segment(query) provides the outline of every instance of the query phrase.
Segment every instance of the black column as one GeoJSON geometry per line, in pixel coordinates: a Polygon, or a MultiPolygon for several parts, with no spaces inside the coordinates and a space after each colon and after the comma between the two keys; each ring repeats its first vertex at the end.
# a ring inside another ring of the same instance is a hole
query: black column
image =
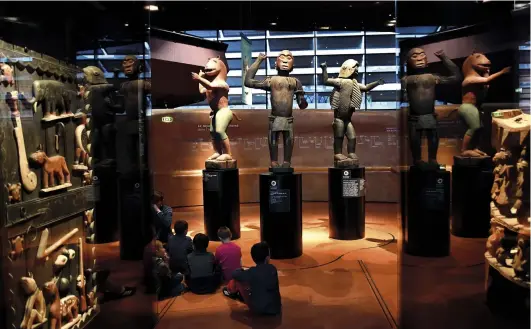
{"type": "Polygon", "coordinates": [[[204,213],[204,227],[206,235],[213,241],[218,241],[217,232],[220,227],[225,226],[231,230],[233,240],[240,238],[240,211],[239,188],[239,170],[235,168],[233,169],[209,169],[203,170],[203,191],[204,213]]]}
{"type": "Polygon", "coordinates": [[[329,168],[328,172],[329,198],[329,237],[334,239],[345,240],[352,240],[363,239],[365,236],[365,167],[357,168],[329,168]]]}
{"type": "Polygon", "coordinates": [[[94,239],[94,243],[107,243],[119,240],[118,202],[118,191],[115,166],[108,166],[106,167],[97,167],[93,169],[93,186],[95,195],[94,218],[94,231],[95,235],[94,239]]]}
{"type": "Polygon", "coordinates": [[[450,255],[450,172],[443,170],[422,170],[412,165],[409,171],[401,171],[402,197],[402,222],[405,251],[409,255],[431,257],[442,257],[450,255]]]}
{"type": "Polygon", "coordinates": [[[488,237],[490,228],[490,213],[491,191],[494,178],[491,157],[480,158],[458,157],[454,157],[454,164],[452,168],[452,215],[451,228],[452,234],[462,237],[488,237]]]}
{"type": "Polygon", "coordinates": [[[271,173],[260,174],[260,224],[261,240],[266,242],[270,245],[272,259],[286,259],[295,258],[301,256],[303,251],[302,240],[302,175],[298,173],[271,173]]]}

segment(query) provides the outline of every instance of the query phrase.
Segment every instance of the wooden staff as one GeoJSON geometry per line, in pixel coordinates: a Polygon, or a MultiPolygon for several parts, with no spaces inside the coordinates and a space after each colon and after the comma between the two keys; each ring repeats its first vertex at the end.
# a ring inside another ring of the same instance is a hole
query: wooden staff
{"type": "Polygon", "coordinates": [[[78,232],[80,230],[77,228],[75,228],[57,241],[54,244],[47,248],[43,251],[44,247],[46,246],[49,233],[48,229],[43,230],[39,247],[37,254],[37,258],[39,259],[43,259],[47,257],[53,252],[57,249],[64,244],[78,232]]]}
{"type": "Polygon", "coordinates": [[[86,295],[85,286],[84,266],[83,247],[83,239],[79,237],[79,246],[80,272],[80,300],[81,312],[83,313],[87,311],[86,295]]]}

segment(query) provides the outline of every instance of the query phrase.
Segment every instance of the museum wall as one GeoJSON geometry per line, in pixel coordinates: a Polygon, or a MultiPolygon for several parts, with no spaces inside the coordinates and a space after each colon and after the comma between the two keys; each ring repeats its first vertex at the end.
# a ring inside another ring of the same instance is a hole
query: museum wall
{"type": "MultiPolygon", "coordinates": [[[[210,109],[154,110],[149,120],[150,166],[152,172],[154,188],[163,192],[168,205],[174,207],[202,205],[202,171],[205,159],[213,153],[210,141],[209,128],[209,117],[210,109]]],[[[400,198],[400,168],[410,161],[400,161],[400,152],[410,154],[400,127],[402,111],[359,111],[352,116],[358,139],[357,153],[362,165],[366,166],[367,188],[366,200],[370,202],[398,202],[400,198]]],[[[328,168],[333,166],[333,144],[331,126],[333,115],[332,111],[318,110],[294,111],[295,146],[292,162],[296,171],[303,173],[303,201],[328,201],[328,168]]],[[[258,178],[260,173],[268,171],[269,161],[269,153],[267,143],[267,110],[233,110],[241,120],[234,119],[229,127],[233,153],[238,162],[240,174],[240,199],[242,203],[259,202],[258,178]]],[[[439,106],[436,110],[440,113],[441,135],[440,150],[438,154],[439,163],[448,164],[453,163],[453,156],[459,153],[461,136],[464,130],[457,117],[456,106],[439,106]]],[[[427,149],[423,149],[423,154],[427,154],[427,149]]]]}

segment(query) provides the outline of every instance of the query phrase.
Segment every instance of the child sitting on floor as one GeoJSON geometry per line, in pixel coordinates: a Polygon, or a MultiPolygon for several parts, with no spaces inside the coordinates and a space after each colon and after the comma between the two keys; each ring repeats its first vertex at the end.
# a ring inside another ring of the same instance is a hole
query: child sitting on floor
{"type": "Polygon", "coordinates": [[[183,220],[177,220],[174,225],[174,235],[170,235],[168,239],[167,248],[170,258],[169,262],[171,271],[175,273],[181,273],[184,275],[188,275],[188,260],[187,256],[193,251],[193,246],[191,238],[187,236],[188,230],[188,223],[183,220]]]}
{"type": "Polygon", "coordinates": [[[173,273],[170,268],[169,263],[169,257],[161,241],[157,240],[155,243],[155,252],[153,260],[154,275],[158,283],[158,296],[159,300],[180,295],[184,290],[184,285],[182,284],[183,276],[181,273],[173,273]]]}
{"type": "Polygon", "coordinates": [[[237,269],[241,268],[242,264],[242,257],[241,248],[237,245],[235,243],[231,242],[232,234],[229,228],[225,227],[221,227],[217,233],[218,237],[222,243],[216,250],[215,255],[216,262],[222,270],[222,278],[224,283],[228,283],[232,278],[232,273],[237,269]]]}
{"type": "Polygon", "coordinates": [[[186,277],[186,283],[190,291],[196,294],[207,294],[215,292],[219,286],[221,276],[215,262],[215,258],[213,254],[207,251],[209,240],[205,234],[200,233],[194,236],[193,243],[194,251],[188,255],[188,259],[189,271],[186,277]]]}
{"type": "Polygon", "coordinates": [[[269,263],[270,259],[269,246],[264,242],[254,244],[251,250],[251,255],[257,266],[247,269],[249,270],[237,269],[233,274],[233,278],[227,287],[223,288],[223,294],[229,298],[242,300],[249,308],[251,312],[261,315],[276,315],[280,314],[282,309],[281,298],[279,288],[278,273],[276,267],[269,263]]]}

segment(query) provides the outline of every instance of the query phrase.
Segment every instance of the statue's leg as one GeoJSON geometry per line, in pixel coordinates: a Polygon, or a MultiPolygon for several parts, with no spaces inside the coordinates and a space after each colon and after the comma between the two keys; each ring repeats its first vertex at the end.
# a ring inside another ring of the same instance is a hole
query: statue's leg
{"type": "Polygon", "coordinates": [[[345,136],[346,128],[344,121],[338,118],[334,118],[333,124],[334,142],[334,160],[339,161],[347,159],[347,157],[342,153],[344,136],[345,136]]]}
{"type": "Polygon", "coordinates": [[[231,110],[227,108],[223,108],[218,111],[216,115],[217,120],[215,128],[215,131],[220,140],[220,143],[222,147],[221,151],[224,153],[220,156],[215,160],[223,161],[232,160],[232,156],[231,152],[230,141],[226,131],[231,121],[232,121],[233,115],[231,110]]]}
{"type": "Polygon", "coordinates": [[[481,121],[478,109],[474,105],[470,104],[462,104],[458,110],[459,115],[461,119],[466,125],[468,129],[465,134],[462,144],[461,151],[463,156],[485,156],[486,154],[475,147],[474,142],[479,136],[476,134],[481,127],[481,121]]]}
{"type": "Polygon", "coordinates": [[[355,130],[351,122],[348,122],[346,131],[347,141],[347,147],[348,157],[353,160],[353,161],[355,165],[359,165],[359,159],[355,152],[356,152],[356,137],[355,130]]]}
{"type": "Polygon", "coordinates": [[[408,123],[409,127],[409,140],[410,148],[414,163],[417,164],[422,161],[421,160],[421,149],[422,135],[422,131],[421,129],[417,129],[416,124],[415,122],[410,122],[408,123]]]}
{"type": "Polygon", "coordinates": [[[215,126],[216,128],[217,118],[216,113],[215,113],[210,116],[210,132],[212,140],[212,145],[214,150],[214,154],[213,154],[206,160],[214,160],[218,158],[222,153],[222,144],[220,139],[216,131],[215,126]]]}
{"type": "Polygon", "coordinates": [[[439,139],[438,130],[436,129],[428,129],[427,128],[426,133],[428,144],[428,161],[431,163],[437,163],[437,154],[439,143],[439,139]]]}
{"type": "Polygon", "coordinates": [[[270,129],[268,133],[268,142],[270,155],[271,167],[274,168],[279,166],[278,161],[278,144],[279,132],[275,131],[273,131],[270,129]]]}
{"type": "Polygon", "coordinates": [[[294,145],[293,136],[293,131],[291,128],[290,130],[284,131],[282,132],[283,136],[284,156],[283,163],[282,167],[286,167],[287,168],[291,167],[291,160],[293,149],[293,143],[294,145]]]}

